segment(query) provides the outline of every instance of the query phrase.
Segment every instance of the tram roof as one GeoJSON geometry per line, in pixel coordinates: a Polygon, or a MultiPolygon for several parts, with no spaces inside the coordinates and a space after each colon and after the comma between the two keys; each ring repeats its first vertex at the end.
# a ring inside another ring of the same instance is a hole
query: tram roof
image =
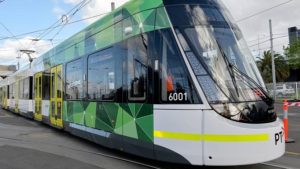
{"type": "MultiPolygon", "coordinates": [[[[81,31],[77,33],[61,43],[44,54],[38,58],[33,62],[33,66],[36,72],[44,70],[59,64],[64,63],[69,60],[75,59],[85,55],[91,52],[80,52],[79,56],[74,57],[72,56],[66,56],[74,54],[75,48],[85,48],[85,39],[102,31],[107,31],[107,34],[114,36],[113,31],[113,25],[128,17],[143,11],[145,11],[153,9],[163,5],[163,0],[131,0],[98,20],[81,31]],[[66,55],[63,55],[60,53],[66,53],[66,55]]],[[[150,12],[145,13],[140,19],[144,22],[152,13],[150,12]]],[[[111,41],[111,37],[106,35],[103,38],[104,41],[111,41]],[[110,40],[104,39],[105,38],[109,38],[110,40]]],[[[112,40],[115,44],[118,40],[112,40]]],[[[107,43],[107,46],[111,45],[111,43],[107,43]]]]}

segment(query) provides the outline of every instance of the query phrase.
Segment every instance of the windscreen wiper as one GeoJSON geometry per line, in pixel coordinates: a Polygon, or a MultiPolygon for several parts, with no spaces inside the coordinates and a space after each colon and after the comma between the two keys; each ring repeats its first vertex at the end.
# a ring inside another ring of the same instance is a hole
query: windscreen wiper
{"type": "Polygon", "coordinates": [[[246,74],[240,71],[235,65],[231,64],[226,55],[226,54],[221,47],[217,40],[216,41],[218,46],[221,52],[224,59],[229,70],[230,75],[233,81],[233,83],[237,91],[238,96],[239,95],[237,87],[236,80],[235,72],[237,72],[240,76],[245,77],[246,77],[245,79],[250,81],[263,93],[265,97],[263,98],[261,98],[269,103],[274,103],[274,100],[268,96],[268,93],[254,80],[246,74]]]}
{"type": "Polygon", "coordinates": [[[274,99],[268,96],[270,95],[265,91],[263,87],[261,86],[254,80],[246,74],[240,71],[236,66],[232,65],[234,70],[240,74],[240,76],[245,77],[245,81],[247,81],[247,80],[253,83],[255,87],[256,87],[264,94],[264,98],[263,96],[262,99],[271,104],[274,103],[274,99]]]}
{"type": "Polygon", "coordinates": [[[226,54],[222,48],[217,40],[216,41],[216,42],[221,52],[221,54],[225,62],[231,78],[235,89],[237,93],[238,98],[239,97],[239,93],[236,79],[235,74],[234,68],[233,70],[234,65],[231,64],[226,55],[226,54]]]}

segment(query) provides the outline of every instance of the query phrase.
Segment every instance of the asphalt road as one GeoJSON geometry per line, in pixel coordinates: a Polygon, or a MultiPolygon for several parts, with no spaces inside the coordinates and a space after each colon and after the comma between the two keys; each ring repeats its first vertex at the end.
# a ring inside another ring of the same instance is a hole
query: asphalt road
{"type": "MultiPolygon", "coordinates": [[[[129,155],[121,152],[108,149],[71,135],[67,133],[19,116],[12,113],[0,110],[0,169],[71,169],[134,169],[153,168],[168,169],[197,168],[238,169],[256,169],[291,168],[300,168],[300,143],[287,144],[287,152],[285,156],[275,161],[270,162],[266,164],[260,164],[248,166],[226,167],[194,167],[175,165],[153,161],[129,155]]],[[[290,137],[300,141],[300,135],[298,134],[300,131],[300,109],[297,109],[290,113],[290,137]]],[[[279,116],[281,116],[280,105],[277,104],[279,116]]]]}
{"type": "MultiPolygon", "coordinates": [[[[288,166],[292,168],[295,168],[300,169],[300,107],[289,107],[288,115],[289,123],[289,138],[294,139],[296,143],[288,143],[286,147],[286,152],[285,156],[279,159],[272,162],[274,164],[279,164],[284,166],[288,166]]],[[[282,104],[276,104],[276,110],[278,114],[278,115],[282,120],[283,116],[282,104]]]]}

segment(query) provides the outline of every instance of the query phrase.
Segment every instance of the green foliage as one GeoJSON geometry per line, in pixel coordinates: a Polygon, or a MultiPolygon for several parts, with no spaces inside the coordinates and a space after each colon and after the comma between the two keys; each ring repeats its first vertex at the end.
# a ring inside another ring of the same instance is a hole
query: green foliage
{"type": "MultiPolygon", "coordinates": [[[[265,51],[263,55],[263,58],[259,58],[258,62],[257,60],[257,65],[261,73],[263,78],[266,83],[271,83],[272,81],[272,57],[270,49],[269,51],[265,51]]],[[[290,68],[288,63],[286,59],[282,55],[278,54],[274,54],[276,71],[276,78],[277,82],[284,82],[290,75],[290,68]]]]}
{"type": "Polygon", "coordinates": [[[283,50],[285,50],[285,55],[287,56],[289,64],[291,68],[296,69],[300,68],[300,40],[298,40],[298,41],[283,50]]]}

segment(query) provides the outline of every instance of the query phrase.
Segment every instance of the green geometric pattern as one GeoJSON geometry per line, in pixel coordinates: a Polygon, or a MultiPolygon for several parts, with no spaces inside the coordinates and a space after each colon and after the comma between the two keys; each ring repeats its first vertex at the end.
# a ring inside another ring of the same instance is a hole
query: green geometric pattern
{"type": "Polygon", "coordinates": [[[141,104],[131,103],[127,104],[109,103],[86,102],[76,101],[64,101],[64,120],[68,122],[77,124],[92,128],[93,128],[120,135],[126,136],[132,138],[143,141],[153,143],[153,105],[147,104],[141,104]]]}

